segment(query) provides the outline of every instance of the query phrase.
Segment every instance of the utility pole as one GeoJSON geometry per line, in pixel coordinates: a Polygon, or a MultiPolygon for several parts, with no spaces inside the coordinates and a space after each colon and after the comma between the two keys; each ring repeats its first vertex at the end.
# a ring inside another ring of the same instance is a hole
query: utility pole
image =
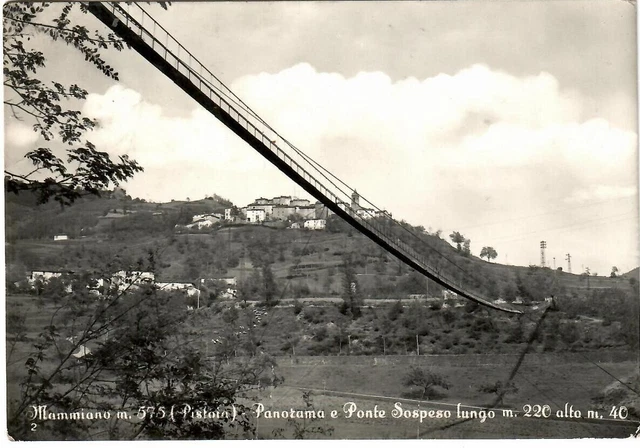
{"type": "Polygon", "coordinates": [[[571,273],[571,257],[570,253],[567,253],[566,256],[566,260],[568,263],[568,273],[571,273]]]}
{"type": "Polygon", "coordinates": [[[556,257],[553,257],[553,267],[555,271],[556,268],[556,257]]]}

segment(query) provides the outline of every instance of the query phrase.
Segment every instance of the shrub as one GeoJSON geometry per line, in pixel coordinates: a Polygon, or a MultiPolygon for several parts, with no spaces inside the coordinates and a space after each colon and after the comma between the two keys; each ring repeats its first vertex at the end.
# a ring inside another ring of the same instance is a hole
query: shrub
{"type": "Polygon", "coordinates": [[[393,304],[389,310],[388,314],[388,318],[392,321],[394,321],[403,313],[403,309],[402,304],[399,300],[393,304]]]}
{"type": "Polygon", "coordinates": [[[451,386],[444,378],[443,376],[426,369],[415,366],[411,366],[409,371],[405,375],[403,379],[403,384],[406,386],[415,387],[419,388],[421,400],[425,398],[430,399],[442,397],[444,394],[440,393],[437,388],[446,389],[448,390],[451,386]]]}
{"type": "Polygon", "coordinates": [[[574,322],[569,322],[565,324],[560,326],[560,335],[562,340],[567,344],[571,344],[577,341],[580,337],[580,332],[576,323],[574,322]]]}
{"type": "Polygon", "coordinates": [[[318,328],[315,333],[315,340],[319,342],[323,341],[328,335],[327,327],[323,326],[319,328],[318,328]]]}

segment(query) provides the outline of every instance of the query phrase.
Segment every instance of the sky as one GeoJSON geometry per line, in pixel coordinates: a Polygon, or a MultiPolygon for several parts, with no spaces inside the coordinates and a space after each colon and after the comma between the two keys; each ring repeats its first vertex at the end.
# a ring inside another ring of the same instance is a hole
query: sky
{"type": "MultiPolygon", "coordinates": [[[[571,253],[572,271],[608,275],[614,265],[624,272],[638,266],[637,55],[635,6],[623,1],[574,0],[558,1],[173,3],[166,12],[155,4],[143,7],[276,130],[380,208],[389,210],[395,218],[447,235],[456,230],[471,240],[471,251],[477,256],[483,246],[495,247],[499,264],[540,264],[540,240],[547,241],[547,265],[567,267],[566,254],[571,253]]],[[[146,169],[123,186],[131,196],[154,201],[197,199],[215,193],[243,207],[255,198],[287,195],[311,198],[133,51],[106,55],[122,76],[118,82],[105,78],[69,48],[34,35],[33,43],[45,49],[50,61],[43,76],[83,85],[91,94],[80,107],[101,124],[88,138],[110,154],[128,154],[146,169]]],[[[27,171],[22,155],[40,143],[27,124],[5,116],[5,167],[27,171]]],[[[105,29],[93,16],[75,15],[88,27],[105,29]]]]}

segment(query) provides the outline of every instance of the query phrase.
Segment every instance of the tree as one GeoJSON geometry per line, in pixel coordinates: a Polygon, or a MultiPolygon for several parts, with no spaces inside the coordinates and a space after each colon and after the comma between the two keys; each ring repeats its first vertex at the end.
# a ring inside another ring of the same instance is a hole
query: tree
{"type": "Polygon", "coordinates": [[[619,269],[615,266],[613,266],[611,270],[610,278],[616,278],[618,275],[619,269]]]}
{"type": "Polygon", "coordinates": [[[456,248],[458,252],[462,252],[462,245],[465,241],[465,237],[459,232],[455,231],[450,234],[450,236],[451,240],[456,244],[456,248]]]}
{"type": "Polygon", "coordinates": [[[587,289],[590,289],[590,276],[592,275],[589,267],[586,267],[584,271],[580,276],[584,279],[586,278],[587,282],[587,289]]]}
{"type": "Polygon", "coordinates": [[[238,299],[246,303],[246,301],[251,300],[257,300],[260,295],[263,283],[262,280],[261,275],[259,270],[253,270],[247,278],[242,279],[238,282],[237,291],[238,299]]]}
{"type": "Polygon", "coordinates": [[[508,281],[503,287],[502,291],[502,295],[504,299],[508,302],[512,302],[516,299],[518,292],[518,290],[512,281],[508,281]]]}
{"type": "Polygon", "coordinates": [[[393,321],[397,320],[399,316],[403,313],[403,306],[401,301],[397,299],[389,309],[387,316],[391,321],[393,321]]]}
{"type": "MultiPolygon", "coordinates": [[[[302,391],[302,400],[304,404],[303,411],[303,418],[288,417],[286,425],[291,429],[291,438],[297,440],[315,438],[325,438],[333,435],[334,428],[323,423],[324,412],[316,409],[313,403],[310,391],[302,391]]],[[[285,438],[285,434],[286,428],[274,429],[272,433],[275,438],[285,438]]]]}
{"type": "Polygon", "coordinates": [[[489,247],[485,246],[486,247],[483,247],[480,253],[480,258],[484,258],[486,257],[488,261],[497,258],[497,253],[493,247],[489,247]]]}
{"type": "MultiPolygon", "coordinates": [[[[76,279],[73,290],[78,291],[65,297],[59,306],[47,305],[47,311],[52,311],[48,323],[33,341],[26,360],[24,374],[18,395],[15,389],[8,401],[8,431],[18,441],[44,437],[48,440],[87,440],[95,437],[114,439],[222,439],[231,426],[236,425],[251,434],[253,430],[248,411],[237,399],[251,390],[277,384],[282,380],[275,375],[275,362],[266,355],[243,351],[251,336],[246,330],[247,319],[232,319],[221,329],[220,344],[213,344],[213,353],[205,349],[205,337],[193,338],[192,329],[200,315],[186,312],[181,294],[164,292],[150,285],[135,290],[131,287],[121,291],[113,287],[100,301],[88,296],[81,279],[76,279]],[[132,409],[131,419],[73,420],[34,420],[37,431],[33,432],[28,410],[45,403],[51,412],[109,411],[113,414],[124,409],[132,409]],[[209,410],[229,413],[221,419],[198,419],[184,411],[185,405],[195,407],[204,402],[209,410]],[[173,419],[164,418],[173,406],[176,410],[173,419]],[[234,423],[231,410],[234,406],[239,415],[234,423]]],[[[11,386],[16,379],[7,379],[11,386]]]]}
{"type": "Polygon", "coordinates": [[[349,311],[354,319],[360,317],[361,312],[360,307],[362,304],[361,294],[354,268],[351,254],[349,254],[344,256],[343,261],[343,305],[344,309],[349,311]]]}
{"type": "Polygon", "coordinates": [[[276,303],[277,287],[273,273],[271,267],[271,265],[265,262],[262,268],[262,277],[264,297],[265,303],[269,306],[275,306],[276,303]]]}
{"type": "Polygon", "coordinates": [[[504,400],[505,395],[509,395],[517,393],[519,389],[513,382],[506,383],[506,384],[499,380],[494,383],[486,384],[480,386],[478,390],[483,393],[495,394],[497,402],[496,401],[495,405],[502,405],[504,400]]]}
{"type": "Polygon", "coordinates": [[[471,254],[470,245],[470,239],[465,239],[463,244],[462,253],[465,255],[469,255],[471,254]]]}
{"type": "Polygon", "coordinates": [[[444,378],[444,377],[429,370],[426,370],[416,366],[411,366],[409,371],[404,375],[403,384],[406,386],[417,386],[421,392],[421,399],[428,399],[435,398],[439,395],[435,388],[438,387],[448,390],[451,386],[444,378]]]}
{"type": "Polygon", "coordinates": [[[85,14],[89,11],[84,3],[65,3],[61,5],[24,3],[7,3],[3,9],[3,61],[5,94],[4,103],[11,111],[11,116],[18,121],[28,120],[36,134],[46,142],[60,141],[65,148],[66,156],[56,155],[50,144],[27,152],[24,157],[33,164],[34,169],[26,174],[5,170],[5,191],[17,194],[25,190],[36,195],[41,204],[53,199],[63,205],[68,205],[81,196],[87,194],[99,195],[112,184],[117,185],[144,169],[124,154],[114,162],[107,153],[98,151],[94,144],[84,139],[84,135],[98,125],[96,120],[82,115],[81,111],[66,108],[77,101],[86,99],[88,92],[76,84],[65,85],[57,81],[46,82],[38,78],[41,71],[46,68],[47,58],[43,52],[31,46],[31,34],[38,33],[47,36],[54,41],[60,41],[80,52],[87,61],[109,78],[118,80],[118,73],[101,56],[99,51],[105,49],[123,50],[125,43],[113,34],[104,35],[96,31],[92,33],[83,25],[72,25],[70,15],[76,7],[85,14]],[[50,22],[44,17],[55,16],[50,22]]]}

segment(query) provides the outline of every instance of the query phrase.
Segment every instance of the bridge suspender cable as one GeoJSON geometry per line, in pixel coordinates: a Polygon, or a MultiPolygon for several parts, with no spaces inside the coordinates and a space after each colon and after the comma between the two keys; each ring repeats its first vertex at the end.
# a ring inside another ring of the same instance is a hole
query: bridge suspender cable
{"type": "MultiPolygon", "coordinates": [[[[374,242],[412,268],[454,292],[460,296],[484,306],[510,313],[523,314],[518,310],[496,304],[463,286],[458,279],[452,278],[430,264],[434,262],[416,249],[425,248],[439,255],[438,260],[446,260],[450,266],[467,276],[472,275],[429,245],[418,235],[371,204],[377,216],[383,215],[380,221],[357,215],[358,211],[350,206],[351,196],[329,178],[338,178],[283,138],[269,126],[236,96],[143,9],[137,4],[127,4],[126,9],[118,3],[87,2],[87,9],[142,56],[202,106],[291,179],[328,208],[374,242]],[[291,151],[285,151],[284,145],[291,151]]],[[[350,189],[346,184],[338,179],[339,183],[350,189]]]]}

